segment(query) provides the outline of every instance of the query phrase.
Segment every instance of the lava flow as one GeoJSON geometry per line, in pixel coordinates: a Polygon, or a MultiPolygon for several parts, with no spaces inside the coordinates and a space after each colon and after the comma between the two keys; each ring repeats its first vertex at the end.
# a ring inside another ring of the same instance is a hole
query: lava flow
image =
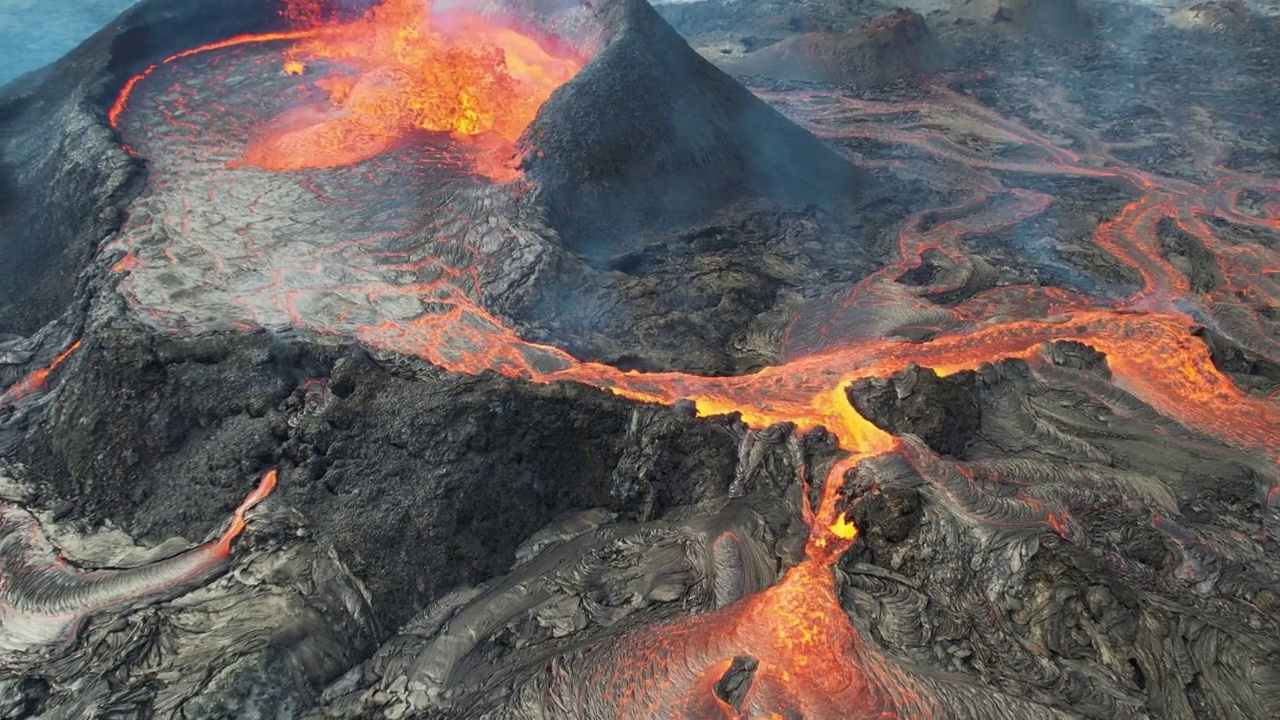
{"type": "Polygon", "coordinates": [[[584,61],[572,51],[482,16],[461,13],[433,14],[429,0],[385,0],[354,21],[328,19],[315,3],[292,1],[285,14],[305,36],[286,50],[286,75],[320,75],[313,83],[327,94],[327,103],[290,109],[262,127],[236,164],[278,171],[346,166],[380,155],[412,137],[415,132],[446,133],[482,149],[476,159],[476,171],[500,182],[518,177],[512,162],[516,142],[551,92],[575,76],[584,61]]]}
{"type": "MultiPolygon", "coordinates": [[[[867,139],[924,153],[926,160],[886,162],[891,170],[969,194],[954,207],[910,217],[898,230],[899,257],[840,296],[817,303],[788,327],[785,363],[745,377],[702,377],[679,373],[637,373],[579,360],[557,348],[524,341],[485,306],[483,276],[496,255],[526,250],[522,236],[486,196],[467,209],[434,208],[433,247],[405,247],[417,218],[399,203],[404,167],[435,179],[440,164],[346,166],[391,150],[417,130],[515,140],[546,96],[579,67],[482,20],[428,18],[421,3],[390,0],[359,20],[316,22],[308,12],[279,72],[266,77],[259,58],[231,59],[265,94],[323,71],[323,103],[303,102],[262,126],[253,97],[240,102],[241,116],[212,112],[203,102],[233,94],[155,73],[144,111],[127,101],[144,83],[130,82],[113,112],[125,140],[153,158],[150,193],[136,202],[120,237],[119,290],[145,320],[173,333],[225,326],[298,327],[359,340],[380,350],[416,356],[458,373],[494,371],[536,382],[577,381],[650,403],[694,399],[702,415],[737,411],[753,427],[793,421],[802,431],[827,426],[848,455],[829,472],[819,507],[806,511],[807,556],[773,587],[728,607],[626,636],[600,657],[597,672],[553,689],[567,708],[605,704],[618,716],[647,717],[694,711],[726,717],[929,717],[939,709],[923,685],[858,636],[838,601],[831,565],[856,540],[856,529],[835,507],[846,472],[879,455],[898,454],[938,485],[974,474],[950,460],[930,456],[858,415],[845,393],[856,379],[887,377],[915,363],[949,374],[1012,358],[1034,361],[1044,343],[1074,340],[1106,354],[1112,384],[1199,436],[1280,464],[1280,403],[1245,392],[1215,366],[1207,344],[1191,330],[1200,323],[1263,358],[1280,361],[1280,349],[1266,319],[1280,304],[1275,246],[1224,239],[1216,220],[1273,233],[1280,225],[1274,182],[1209,165],[1201,184],[1128,166],[1101,141],[1086,142],[1088,154],[1070,151],[939,83],[923,101],[893,104],[853,99],[837,93],[775,94],[768,98],[819,134],[836,141],[867,139]],[[963,240],[1002,232],[1046,211],[1055,198],[1030,189],[1004,187],[1021,176],[1094,177],[1128,187],[1134,196],[1115,218],[1096,227],[1093,242],[1126,269],[1137,285],[1119,294],[1021,284],[995,287],[948,306],[936,298],[963,287],[975,270],[963,240]],[[1168,220],[1202,244],[1222,280],[1199,291],[1166,255],[1160,223],[1168,220]],[[729,707],[709,687],[743,655],[760,662],[741,708],[729,707]],[[227,182],[228,162],[274,169],[325,168],[325,173],[263,179],[261,187],[227,182]],[[945,257],[950,270],[918,286],[901,281],[929,255],[945,257]],[[994,159],[953,141],[963,134],[1019,151],[1019,160],[994,159]],[[206,129],[227,126],[249,140],[244,158],[227,158],[223,138],[208,139],[206,129]],[[1239,207],[1248,193],[1264,197],[1262,216],[1239,207]],[[907,331],[924,328],[928,339],[910,342],[907,331]]],[[[1072,518],[1022,499],[1044,531],[1074,542],[1085,542],[1072,518]]],[[[1276,498],[1278,474],[1273,471],[1260,496],[1276,498]]]]}
{"type": "MultiPolygon", "coordinates": [[[[1242,392],[1213,364],[1207,345],[1189,332],[1194,321],[1174,303],[1193,301],[1187,281],[1161,256],[1155,220],[1164,215],[1191,220],[1204,213],[1237,215],[1216,188],[1204,190],[1125,167],[1097,169],[1009,121],[998,119],[948,90],[938,93],[990,134],[1043,149],[1049,160],[1001,169],[1123,178],[1149,193],[1129,205],[1118,219],[1098,227],[1096,241],[1139,274],[1144,283],[1118,311],[1066,290],[1008,287],[981,293],[951,310],[935,305],[925,296],[953,289],[973,270],[958,241],[967,236],[995,233],[1045,211],[1053,199],[1030,191],[1006,191],[993,175],[978,183],[986,198],[949,211],[954,217],[926,228],[923,215],[910,219],[900,230],[900,259],[856,286],[834,312],[820,315],[820,343],[783,365],[744,377],[706,378],[676,373],[641,374],[578,361],[555,349],[524,342],[474,306],[445,324],[437,318],[365,328],[359,336],[372,344],[426,357],[459,372],[494,369],[540,382],[568,379],[607,388],[631,398],[664,403],[693,398],[702,414],[737,412],[754,427],[793,421],[801,430],[822,426],[834,430],[851,456],[830,471],[821,504],[811,520],[807,557],[772,588],[722,610],[627,636],[602,658],[589,683],[553,687],[566,706],[599,704],[617,709],[619,716],[664,717],[690,712],[703,717],[928,717],[938,713],[937,700],[856,635],[837,600],[830,566],[850,544],[850,523],[835,511],[836,490],[844,483],[844,472],[865,458],[901,451],[900,442],[859,415],[845,398],[845,389],[856,379],[889,376],[915,362],[947,375],[1006,358],[1032,359],[1043,343],[1070,340],[1094,346],[1107,356],[1114,383],[1190,429],[1280,464],[1280,406],[1242,392]],[[872,318],[888,314],[887,331],[927,317],[939,321],[941,332],[925,343],[879,338],[855,326],[838,329],[842,318],[856,318],[864,330],[872,318]],[[710,692],[735,657],[751,657],[759,663],[742,708],[730,707],[710,692]],[[921,263],[927,250],[941,251],[961,268],[960,279],[909,289],[895,280],[921,263]],[[464,333],[473,352],[458,356],[442,341],[445,326],[464,333]]],[[[1037,524],[1065,539],[1084,542],[1070,515],[1025,501],[1037,524]]],[[[957,156],[969,166],[997,165],[963,157],[939,134],[904,135],[890,130],[890,138],[942,148],[944,157],[957,156]]],[[[1275,253],[1261,246],[1231,253],[1211,235],[1203,239],[1225,265],[1234,257],[1273,263],[1275,253]]],[[[915,453],[903,453],[928,479],[941,476],[915,453]]],[[[1248,179],[1227,177],[1217,187],[1248,184],[1248,179]]],[[[1197,220],[1192,228],[1209,234],[1209,226],[1197,220]]],[[[1276,494],[1274,479],[1264,496],[1276,494]]],[[[1258,336],[1240,332],[1241,342],[1258,336]]],[[[1215,305],[1201,300],[1212,316],[1215,305]]]]}
{"type": "Polygon", "coordinates": [[[265,499],[275,487],[277,475],[275,469],[265,472],[255,489],[235,508],[230,524],[219,538],[161,560],[122,570],[82,570],[69,565],[58,553],[35,517],[20,507],[0,503],[0,559],[7,572],[0,579],[0,670],[51,660],[68,650],[82,625],[91,616],[119,608],[136,607],[168,599],[196,587],[228,568],[233,543],[245,529],[245,514],[265,499]]]}
{"type": "Polygon", "coordinates": [[[49,365],[34,371],[2,393],[0,393],[0,409],[8,408],[23,399],[45,390],[50,375],[55,371],[81,346],[81,341],[77,340],[60,353],[49,365]]]}

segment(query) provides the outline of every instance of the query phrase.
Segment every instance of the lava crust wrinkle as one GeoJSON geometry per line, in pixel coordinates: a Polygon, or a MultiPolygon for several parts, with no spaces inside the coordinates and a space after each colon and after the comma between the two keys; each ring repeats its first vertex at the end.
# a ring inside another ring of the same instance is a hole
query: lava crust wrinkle
{"type": "Polygon", "coordinates": [[[245,513],[264,499],[275,486],[277,475],[274,469],[266,473],[256,489],[237,507],[227,528],[218,539],[179,554],[135,568],[116,571],[85,571],[69,567],[59,555],[34,517],[21,507],[10,505],[3,508],[3,520],[0,524],[0,566],[6,571],[0,581],[0,647],[4,652],[4,671],[35,667],[67,652],[75,644],[80,627],[94,614],[168,600],[202,583],[228,567],[233,542],[245,528],[245,513]]]}
{"type": "MultiPolygon", "coordinates": [[[[1220,88],[1166,76],[1175,62],[1225,68],[1224,52],[1138,4],[1096,4],[1076,43],[1029,41],[1023,24],[1042,4],[981,20],[944,13],[920,22],[958,54],[951,72],[858,92],[830,83],[744,88],[689,45],[645,2],[481,2],[463,14],[447,4],[391,0],[351,9],[313,0],[278,5],[236,0],[246,17],[125,52],[149,27],[172,27],[220,13],[148,0],[54,68],[3,91],[4,144],[33,169],[1,167],[29,220],[35,206],[67,214],[65,226],[28,223],[46,253],[84,272],[45,293],[27,284],[0,296],[0,465],[27,487],[0,523],[0,717],[80,716],[94,710],[158,717],[1274,717],[1280,712],[1280,186],[1267,140],[1241,126],[1248,88],[1275,102],[1275,48],[1231,46],[1255,81],[1225,75],[1220,88]],[[123,527],[133,537],[201,536],[240,500],[240,483],[264,467],[280,467],[278,485],[242,537],[246,511],[276,485],[275,470],[212,542],[141,565],[114,540],[77,540],[86,521],[123,527]],[[132,569],[85,574],[58,562],[56,545],[86,565],[132,569]],[[1148,28],[1161,54],[1147,59],[1130,41],[1148,28]],[[1134,113],[1123,88],[1146,87],[1148,108],[1134,113]]],[[[735,40],[765,63],[814,27],[801,14],[763,19],[744,9],[735,40]]]]}

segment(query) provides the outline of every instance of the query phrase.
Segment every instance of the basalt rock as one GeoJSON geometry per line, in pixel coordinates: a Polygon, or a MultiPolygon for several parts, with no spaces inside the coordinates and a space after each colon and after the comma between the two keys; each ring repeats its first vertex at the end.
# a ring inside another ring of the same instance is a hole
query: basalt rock
{"type": "Polygon", "coordinates": [[[951,17],[955,22],[985,26],[1001,26],[1014,29],[1020,33],[1027,33],[1033,38],[1060,40],[1083,38],[1092,25],[1091,17],[1077,0],[975,0],[971,2],[949,3],[942,17],[951,17]]]}
{"type": "MultiPolygon", "coordinates": [[[[1164,104],[1158,95],[1133,116],[1074,118],[1076,95],[1114,91],[1095,74],[1023,86],[1023,64],[986,53],[973,74],[849,95],[818,84],[761,91],[894,182],[875,213],[848,212],[832,195],[867,193],[866,174],[700,59],[643,3],[517,3],[561,18],[573,41],[600,41],[597,57],[545,107],[529,136],[528,188],[488,185],[401,148],[367,167],[308,175],[223,175],[227,119],[195,101],[300,82],[262,69],[279,57],[260,47],[169,65],[169,83],[144,84],[117,138],[105,126],[114,90],[155,61],[200,42],[277,26],[270,3],[142,3],[61,63],[0,91],[6,160],[0,180],[0,240],[26,258],[0,275],[0,717],[584,718],[667,716],[948,717],[970,718],[1275,717],[1280,710],[1280,571],[1275,542],[1280,506],[1274,451],[1275,311],[1260,294],[1226,292],[1270,264],[1280,196],[1256,176],[1208,164],[1139,170],[1124,163],[1164,104]],[[1220,383],[1182,408],[1159,408],[1125,358],[1078,343],[1018,339],[1092,336],[1143,353],[1133,335],[1159,343],[1148,376],[1176,359],[1188,379],[1220,383]],[[1188,292],[1115,307],[1145,279],[1092,233],[1113,218],[1123,240],[1158,253],[1143,269],[1182,273],[1188,292]],[[1181,215],[1182,237],[1124,221],[1137,206],[1181,215]],[[1228,383],[1235,380],[1234,402],[1257,412],[1213,436],[1228,383]],[[179,95],[202,109],[166,126],[162,110],[179,95]],[[451,332],[411,334],[437,316],[466,313],[451,332]],[[151,144],[137,161],[117,146],[125,134],[151,144]],[[950,346],[937,370],[904,361],[950,346]],[[393,217],[407,222],[369,238],[351,235],[393,217]],[[617,368],[691,368],[703,374],[617,372],[617,368]],[[454,295],[434,296],[441,276],[457,282],[454,295]],[[1213,324],[1144,311],[1154,305],[1213,324]],[[1091,244],[1084,265],[1065,246],[1091,244]],[[1070,273],[1093,281],[1053,286],[1070,273]],[[1196,184],[1221,171],[1223,186],[1196,184]]],[[[914,48],[919,17],[898,13],[876,31],[914,48]]],[[[1007,2],[1007,17],[980,30],[997,49],[1021,6],[1007,2]]],[[[1228,123],[1202,122],[1194,146],[1213,149],[1228,123]]],[[[1061,66],[1087,69],[1110,59],[1069,57],[1061,66]]]]}
{"type": "Polygon", "coordinates": [[[534,151],[524,163],[529,176],[539,184],[551,224],[568,248],[592,259],[635,248],[645,236],[678,228],[743,199],[765,198],[792,205],[838,205],[869,190],[875,183],[865,171],[857,169],[701,57],[645,1],[618,0],[599,4],[600,49],[590,63],[547,101],[524,137],[534,151]]]}
{"type": "Polygon", "coordinates": [[[828,82],[857,87],[875,86],[896,80],[918,78],[938,72],[947,65],[949,53],[936,38],[922,16],[910,10],[899,10],[849,32],[817,32],[788,37],[750,53],[727,58],[720,63],[721,67],[738,76],[761,76],[775,79],[828,82]]]}

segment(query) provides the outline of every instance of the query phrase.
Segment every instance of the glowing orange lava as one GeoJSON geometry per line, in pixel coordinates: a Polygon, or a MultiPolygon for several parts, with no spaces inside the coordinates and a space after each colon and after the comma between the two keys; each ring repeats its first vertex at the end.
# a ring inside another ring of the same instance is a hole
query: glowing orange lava
{"type": "Polygon", "coordinates": [[[266,499],[275,487],[277,482],[277,470],[271,469],[264,474],[255,490],[247,496],[235,510],[230,524],[217,541],[216,546],[218,553],[229,556],[231,545],[247,526],[245,517],[248,511],[266,499]]]}
{"type": "MultiPolygon", "coordinates": [[[[940,308],[894,281],[933,249],[959,265],[968,262],[959,240],[969,233],[990,233],[1042,213],[1053,199],[1027,190],[1006,191],[994,181],[980,188],[994,202],[955,208],[956,218],[922,230],[919,216],[900,229],[900,260],[854,287],[839,310],[857,316],[884,306],[908,313],[932,310],[948,318],[946,329],[924,343],[834,332],[817,349],[749,376],[711,378],[685,374],[623,372],[605,365],[581,362],[556,348],[525,343],[486,311],[454,295],[455,310],[438,316],[362,328],[358,334],[371,344],[424,358],[463,373],[489,369],[543,383],[566,379],[605,388],[636,400],[663,403],[694,399],[702,415],[737,412],[753,427],[793,421],[801,431],[824,425],[851,455],[829,471],[819,508],[804,515],[810,534],[805,558],[773,587],[726,608],[626,636],[602,657],[590,682],[620,717],[702,717],[919,718],[942,714],[922,686],[856,634],[836,596],[831,566],[856,538],[857,528],[835,509],[845,472],[866,458],[904,450],[902,442],[859,415],[844,392],[857,379],[889,376],[915,363],[947,375],[1003,359],[1034,359],[1044,342],[1077,341],[1105,353],[1114,384],[1192,430],[1280,464],[1280,403],[1246,394],[1215,366],[1207,344],[1191,332],[1196,322],[1175,303],[1188,300],[1204,302],[1209,310],[1242,308],[1237,299],[1246,290],[1257,306],[1276,308],[1280,293],[1259,268],[1275,267],[1277,253],[1261,246],[1240,248],[1221,241],[1200,217],[1214,215],[1269,228],[1276,219],[1246,216],[1233,209],[1241,188],[1257,187],[1262,180],[1228,174],[1209,190],[1114,163],[1105,170],[950,91],[939,90],[948,111],[956,108],[996,136],[1044,151],[1045,161],[1010,164],[968,157],[938,136],[879,129],[867,136],[918,145],[944,156],[1003,171],[1119,178],[1144,193],[1094,232],[1095,242],[1141,277],[1141,286],[1116,309],[1060,288],[998,287],[950,309],[940,308]],[[1189,281],[1163,256],[1156,224],[1171,217],[1213,252],[1230,287],[1202,299],[1191,293],[1189,281]],[[711,687],[739,655],[760,662],[740,713],[713,696],[711,687]]],[[[1036,525],[1067,539],[1076,531],[1075,521],[1062,512],[1029,504],[1036,525]]],[[[1249,330],[1257,323],[1237,322],[1234,337],[1267,357],[1277,358],[1275,337],[1249,330]]]]}
{"type": "Polygon", "coordinates": [[[242,35],[188,49],[168,56],[158,63],[152,64],[140,73],[129,78],[125,83],[107,113],[107,119],[110,126],[118,131],[120,117],[125,111],[136,87],[159,67],[193,55],[239,46],[281,41],[297,40],[312,34],[309,30],[293,31],[242,35]]]}
{"type": "MultiPolygon", "coordinates": [[[[813,341],[789,348],[785,363],[742,377],[703,377],[681,373],[639,373],[579,360],[557,348],[525,341],[482,305],[474,268],[445,267],[430,283],[344,285],[329,291],[349,298],[397,296],[428,300],[441,309],[406,319],[347,320],[348,307],[330,317],[295,302],[309,291],[277,280],[261,293],[297,327],[346,334],[381,350],[415,356],[461,374],[490,370],[536,382],[577,381],[650,403],[696,400],[700,415],[737,412],[754,428],[790,421],[802,432],[821,426],[831,429],[848,455],[829,471],[819,506],[802,510],[809,533],[805,558],[770,589],[722,609],[626,635],[599,656],[589,691],[601,694],[620,717],[740,717],[710,691],[738,655],[760,661],[741,714],[750,717],[856,718],[925,717],[942,713],[905,671],[857,635],[837,597],[831,565],[857,540],[858,529],[836,506],[844,476],[868,458],[893,452],[919,463],[921,454],[857,413],[845,393],[855,380],[887,377],[915,363],[947,375],[1008,358],[1034,360],[1045,342],[1077,341],[1105,353],[1113,384],[1193,431],[1280,464],[1280,398],[1248,395],[1215,366],[1208,346],[1191,328],[1204,323],[1259,356],[1280,361],[1280,342],[1259,317],[1280,307],[1280,251],[1265,245],[1227,241],[1207,218],[1271,231],[1280,230],[1280,184],[1211,166],[1202,185],[1131,167],[1099,141],[1086,141],[1078,154],[942,85],[925,100],[890,104],[835,96],[776,95],[816,133],[831,139],[865,138],[910,147],[966,170],[962,185],[976,195],[953,207],[911,217],[898,228],[897,260],[858,283],[809,329],[813,341]],[[897,281],[934,252],[960,268],[972,262],[961,242],[967,236],[995,233],[1042,213],[1055,199],[1033,190],[1003,188],[1001,178],[1026,174],[1104,179],[1132,189],[1133,198],[1115,218],[1094,228],[1093,243],[1130,270],[1137,288],[1119,300],[1091,298],[1059,287],[998,286],[948,308],[929,299],[960,288],[963,278],[917,288],[897,281]],[[1171,222],[1200,241],[1223,277],[1222,287],[1201,294],[1167,256],[1158,228],[1171,222]],[[1022,152],[1017,162],[974,153],[929,123],[981,134],[1022,152]],[[864,322],[877,314],[930,320],[930,339],[913,343],[864,322]],[[1265,197],[1260,210],[1240,208],[1245,192],[1265,197]],[[913,119],[895,126],[866,120],[897,115],[913,119]]],[[[392,148],[416,131],[445,132],[508,149],[552,90],[574,75],[581,63],[511,29],[474,16],[433,16],[416,0],[388,0],[360,19],[340,23],[322,18],[319,0],[293,0],[286,16],[300,28],[290,33],[235,38],[175,55],[163,63],[212,48],[276,40],[297,41],[286,51],[282,72],[311,78],[330,101],[325,106],[300,108],[274,119],[246,152],[243,163],[274,169],[346,165],[392,148]]],[[[1075,531],[1072,518],[1045,507],[1034,522],[1067,539],[1075,531]]],[[[114,125],[147,70],[126,85],[108,116],[114,125]]],[[[130,253],[115,266],[119,272],[135,272],[145,261],[130,253]]],[[[1280,498],[1280,485],[1262,488],[1269,504],[1280,498]]]]}
{"type": "Polygon", "coordinates": [[[430,0],[385,0],[358,19],[345,22],[329,20],[311,3],[292,3],[286,17],[302,25],[307,37],[286,51],[285,73],[296,75],[321,63],[330,71],[315,84],[330,97],[327,106],[298,108],[267,124],[245,151],[240,164],[278,171],[351,165],[388,151],[420,131],[451,134],[480,148],[474,170],[500,182],[515,179],[515,143],[550,94],[576,74],[584,60],[562,49],[553,53],[550,41],[535,38],[492,19],[470,14],[432,14],[430,0]]]}
{"type": "Polygon", "coordinates": [[[77,340],[64,350],[48,366],[36,370],[15,384],[0,395],[0,408],[4,408],[45,389],[49,376],[60,366],[77,350],[81,347],[81,341],[77,340]]]}

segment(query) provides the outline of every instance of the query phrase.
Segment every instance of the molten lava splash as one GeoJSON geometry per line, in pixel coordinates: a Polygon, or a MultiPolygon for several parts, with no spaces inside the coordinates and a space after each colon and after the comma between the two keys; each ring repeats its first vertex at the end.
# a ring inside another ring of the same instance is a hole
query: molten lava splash
{"type": "Polygon", "coordinates": [[[358,19],[344,22],[327,19],[317,2],[290,1],[284,17],[303,26],[309,36],[286,51],[285,73],[299,76],[319,64],[326,74],[314,83],[328,95],[328,105],[296,109],[267,124],[246,150],[240,163],[276,171],[351,165],[388,151],[419,131],[448,134],[471,143],[479,150],[474,170],[499,182],[515,179],[515,143],[552,91],[574,77],[584,60],[563,50],[554,55],[549,42],[537,39],[488,18],[467,14],[432,15],[430,0],[385,0],[358,19]]]}

